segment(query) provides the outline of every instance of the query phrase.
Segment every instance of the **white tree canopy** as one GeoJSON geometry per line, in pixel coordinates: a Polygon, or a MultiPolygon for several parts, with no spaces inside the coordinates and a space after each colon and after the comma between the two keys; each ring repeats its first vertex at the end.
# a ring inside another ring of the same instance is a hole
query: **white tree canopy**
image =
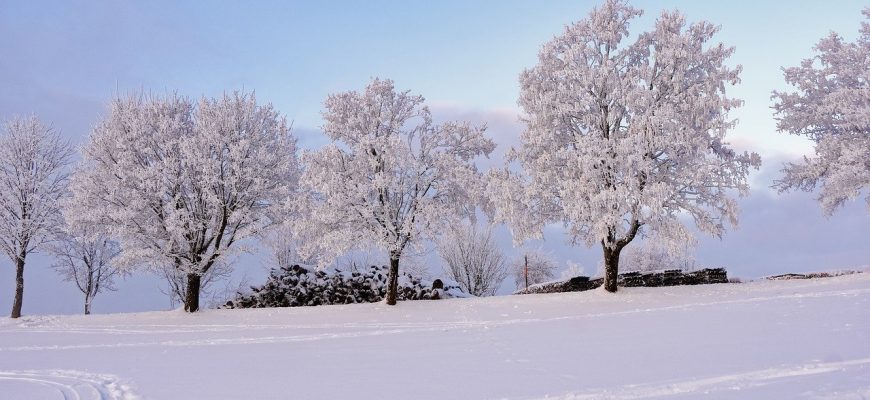
{"type": "Polygon", "coordinates": [[[761,164],[757,154],[738,154],[729,148],[724,135],[735,124],[727,113],[741,102],[725,96],[725,84],[738,84],[738,69],[724,65],[733,48],[708,43],[718,28],[704,21],[687,26],[683,16],[677,13],[662,13],[653,31],[644,33],[634,43],[624,43],[630,20],[642,13],[618,1],[608,1],[586,19],[567,27],[565,33],[542,47],[537,66],[522,73],[520,104],[527,114],[521,147],[510,152],[508,160],[518,162],[524,174],[511,173],[507,168],[495,172],[491,184],[499,218],[510,223],[518,240],[540,237],[542,228],[546,223],[564,222],[574,242],[596,243],[603,240],[613,244],[639,224],[682,241],[688,234],[676,217],[681,211],[689,214],[703,231],[720,235],[728,222],[737,223],[737,205],[728,193],[731,188],[744,193],[749,189],[745,178],[750,168],[761,164]]]}
{"type": "Polygon", "coordinates": [[[329,96],[325,103],[323,131],[333,142],[317,151],[304,152],[302,156],[305,167],[301,183],[312,201],[307,208],[307,237],[316,237],[327,258],[333,258],[352,248],[375,246],[389,253],[391,265],[387,302],[394,305],[398,262],[406,248],[441,233],[445,226],[471,214],[482,196],[483,180],[474,163],[476,157],[490,154],[495,144],[484,136],[485,127],[477,127],[465,122],[434,123],[422,96],[396,90],[392,81],[375,79],[361,92],[352,91],[329,96]]]}
{"type": "Polygon", "coordinates": [[[663,12],[652,29],[631,42],[627,39],[629,23],[642,12],[618,0],[608,0],[584,19],[567,27],[564,33],[542,46],[536,66],[522,73],[520,105],[525,112],[527,128],[521,135],[521,146],[509,152],[508,161],[517,163],[522,172],[516,173],[507,168],[493,172],[489,187],[495,207],[495,220],[509,222],[517,241],[540,237],[545,224],[564,223],[572,243],[603,244],[606,259],[613,256],[618,263],[618,252],[643,229],[679,243],[692,237],[677,216],[690,216],[701,231],[721,236],[728,225],[737,224],[738,206],[730,195],[734,189],[741,195],[748,192],[747,176],[751,168],[761,165],[758,154],[738,153],[730,148],[724,136],[736,123],[727,114],[742,102],[725,95],[726,86],[738,83],[739,68],[725,65],[734,49],[711,41],[718,28],[707,22],[688,24],[679,12],[663,12]]]}
{"type": "Polygon", "coordinates": [[[51,128],[42,123],[36,117],[12,119],[6,122],[0,141],[0,248],[13,261],[36,250],[51,240],[61,225],[60,201],[65,192],[68,179],[68,168],[73,152],[72,147],[51,128]]]}
{"type": "Polygon", "coordinates": [[[237,92],[217,99],[203,98],[196,106],[187,98],[174,95],[165,98],[137,96],[114,100],[108,115],[94,130],[83,152],[83,163],[73,177],[72,188],[74,199],[70,215],[102,227],[110,237],[118,238],[123,250],[119,262],[126,266],[146,265],[158,270],[168,265],[180,274],[185,274],[198,286],[199,278],[230,252],[238,248],[234,243],[259,233],[273,222],[269,215],[278,215],[276,208],[292,196],[298,177],[295,139],[290,133],[286,122],[270,104],[258,105],[254,95],[237,92]]]}
{"type": "MultiPolygon", "coordinates": [[[[853,43],[846,42],[841,36],[833,32],[814,47],[816,54],[813,58],[803,60],[798,67],[784,68],[785,80],[798,90],[794,92],[774,92],[773,97],[776,102],[773,106],[780,131],[809,138],[815,143],[815,157],[804,157],[802,162],[785,164],[784,177],[774,184],[782,191],[796,189],[809,191],[820,185],[819,203],[828,216],[849,200],[860,196],[861,191],[870,187],[870,8],[864,8],[863,13],[868,20],[863,21],[858,39],[853,43]]],[[[865,199],[870,210],[870,192],[865,199]]]]}
{"type": "Polygon", "coordinates": [[[305,189],[313,193],[315,201],[310,211],[311,227],[319,229],[319,236],[329,255],[334,257],[350,249],[374,245],[386,251],[400,254],[408,246],[438,234],[448,224],[468,215],[480,199],[484,182],[474,163],[474,157],[490,154],[495,144],[484,136],[485,127],[477,127],[465,122],[451,122],[435,125],[422,96],[396,91],[393,81],[374,79],[362,93],[353,91],[329,96],[325,103],[324,131],[333,142],[319,150],[303,152],[302,158],[306,168],[301,182],[305,189]]]}

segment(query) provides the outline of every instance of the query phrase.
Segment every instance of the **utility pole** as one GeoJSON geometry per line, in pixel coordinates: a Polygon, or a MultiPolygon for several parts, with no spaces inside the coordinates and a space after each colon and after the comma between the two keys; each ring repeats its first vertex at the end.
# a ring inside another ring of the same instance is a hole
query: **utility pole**
{"type": "Polygon", "coordinates": [[[528,257],[526,254],[524,257],[525,265],[524,270],[525,282],[525,286],[527,290],[529,286],[528,273],[528,257]]]}

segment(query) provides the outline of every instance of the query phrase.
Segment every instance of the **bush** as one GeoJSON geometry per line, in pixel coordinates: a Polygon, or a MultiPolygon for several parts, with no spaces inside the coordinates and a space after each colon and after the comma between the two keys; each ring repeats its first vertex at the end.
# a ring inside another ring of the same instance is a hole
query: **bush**
{"type": "MultiPolygon", "coordinates": [[[[238,293],[236,298],[227,302],[222,308],[257,308],[311,306],[337,304],[369,303],[381,301],[385,297],[387,284],[388,266],[372,266],[364,271],[345,272],[336,270],[331,273],[323,271],[313,271],[298,265],[271,270],[267,283],[258,287],[251,287],[252,292],[248,294],[238,293]]],[[[419,278],[403,273],[399,278],[398,300],[424,300],[465,296],[457,285],[445,285],[443,289],[434,289],[419,278]]]]}

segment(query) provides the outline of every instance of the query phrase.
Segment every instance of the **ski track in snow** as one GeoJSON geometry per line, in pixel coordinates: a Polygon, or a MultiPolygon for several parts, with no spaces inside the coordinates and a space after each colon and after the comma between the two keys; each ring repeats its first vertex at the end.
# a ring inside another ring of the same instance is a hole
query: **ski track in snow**
{"type": "MultiPolygon", "coordinates": [[[[851,368],[863,368],[870,365],[870,358],[857,359],[837,362],[813,363],[751,371],[718,376],[679,381],[671,381],[634,385],[627,385],[613,389],[597,389],[576,393],[568,393],[563,395],[540,397],[534,399],[538,400],[624,400],[645,399],[683,395],[702,395],[720,391],[732,390],[737,391],[776,383],[784,379],[848,371],[851,368]]],[[[825,396],[816,398],[863,399],[870,394],[870,386],[847,393],[839,393],[830,397],[825,396]]]]}
{"type": "MultiPolygon", "coordinates": [[[[30,333],[55,333],[116,334],[120,335],[219,332],[232,332],[274,329],[323,329],[327,330],[344,329],[365,329],[361,331],[354,331],[343,333],[308,334],[296,335],[242,337],[187,340],[175,340],[115,343],[0,347],[0,352],[34,351],[161,346],[177,347],[190,346],[207,346],[281,343],[339,339],[463,329],[488,329],[494,327],[520,324],[563,321],[664,311],[690,310],[695,308],[721,305],[809,298],[857,296],[870,293],[870,288],[802,294],[798,293],[765,297],[754,297],[743,299],[693,303],[669,306],[642,308],[632,310],[585,314],[559,317],[476,321],[469,320],[445,322],[361,323],[294,325],[293,324],[209,325],[141,325],[134,329],[123,329],[113,326],[97,327],[43,326],[36,328],[27,327],[37,321],[18,327],[30,333]],[[171,326],[176,329],[164,329],[171,326]]],[[[1,333],[15,333],[16,329],[0,332],[1,333]]]]}
{"type": "MultiPolygon", "coordinates": [[[[156,346],[161,347],[178,347],[203,346],[257,344],[267,344],[311,341],[329,339],[354,338],[405,333],[409,330],[376,330],[369,332],[355,332],[340,334],[327,333],[323,334],[305,335],[250,337],[205,339],[195,340],[175,340],[125,343],[92,344],[70,345],[33,346],[25,346],[0,348],[0,352],[23,351],[68,350],[103,348],[119,348],[156,346]]],[[[419,332],[432,331],[437,329],[420,329],[413,332],[419,332]]]]}
{"type": "Polygon", "coordinates": [[[9,381],[31,385],[46,387],[56,390],[63,400],[135,400],[140,399],[127,384],[123,384],[115,375],[93,374],[81,371],[69,370],[26,370],[20,371],[0,370],[0,382],[9,381]]]}

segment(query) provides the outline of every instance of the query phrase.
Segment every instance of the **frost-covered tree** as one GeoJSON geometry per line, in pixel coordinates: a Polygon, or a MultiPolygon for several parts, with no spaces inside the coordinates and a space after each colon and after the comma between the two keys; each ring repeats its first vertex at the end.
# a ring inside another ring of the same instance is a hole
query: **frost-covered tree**
{"type": "Polygon", "coordinates": [[[100,226],[106,234],[119,240],[122,250],[118,261],[127,266],[148,266],[153,269],[170,268],[169,276],[184,278],[184,308],[192,313],[198,310],[202,277],[223,261],[230,252],[238,250],[237,242],[257,235],[270,225],[276,208],[292,196],[298,177],[295,138],[290,134],[286,121],[270,104],[259,105],[253,94],[235,92],[217,99],[204,98],[197,104],[176,94],[162,98],[137,95],[114,100],[108,114],[93,131],[83,151],[83,163],[73,176],[71,190],[74,197],[72,215],[100,226]]]}
{"type": "Polygon", "coordinates": [[[495,220],[509,222],[517,241],[540,237],[545,224],[560,223],[566,227],[571,243],[601,244],[606,267],[605,289],[615,292],[620,251],[644,230],[678,242],[692,239],[678,217],[684,215],[692,219],[700,230],[718,236],[737,222],[738,206],[729,195],[734,188],[741,196],[748,192],[747,176],[750,168],[760,166],[758,154],[737,153],[729,147],[724,136],[735,123],[727,113],[742,102],[725,96],[726,85],[739,83],[739,69],[725,65],[734,48],[710,42],[719,28],[705,21],[688,25],[678,12],[662,12],[653,30],[641,34],[634,42],[627,39],[630,21],[643,13],[619,0],[608,0],[585,19],[567,27],[564,33],[542,46],[537,65],[521,74],[520,105],[525,112],[526,129],[521,136],[521,147],[509,151],[508,160],[522,168],[519,173],[507,168],[492,173],[489,189],[495,206],[495,220]]]}
{"type": "Polygon", "coordinates": [[[352,91],[329,96],[325,102],[324,131],[333,142],[318,151],[304,153],[305,172],[301,181],[304,188],[312,193],[312,203],[308,211],[309,224],[326,250],[335,257],[349,249],[374,245],[389,254],[390,268],[386,304],[395,305],[400,258],[409,245],[419,244],[422,239],[434,237],[448,225],[471,212],[481,193],[483,182],[474,162],[474,157],[490,154],[495,144],[483,135],[485,129],[465,122],[449,122],[435,125],[423,97],[396,90],[392,81],[375,79],[361,92],[352,91]]]}
{"type": "Polygon", "coordinates": [[[447,276],[458,283],[464,292],[477,296],[493,296],[509,273],[504,255],[494,239],[492,227],[488,226],[482,230],[475,224],[466,222],[451,228],[437,241],[438,251],[445,265],[444,270],[447,276]]]}
{"type": "Polygon", "coordinates": [[[528,250],[523,252],[513,260],[510,266],[510,271],[514,278],[517,289],[527,288],[527,286],[550,281],[556,277],[557,268],[557,264],[552,256],[540,250],[528,250]]]}
{"type": "Polygon", "coordinates": [[[43,124],[36,117],[11,119],[5,122],[0,139],[0,247],[15,265],[16,273],[16,285],[11,317],[16,318],[21,316],[24,286],[24,270],[26,258],[29,254],[42,248],[50,241],[62,219],[60,210],[59,201],[65,192],[68,179],[68,169],[73,151],[69,143],[50,127],[43,124]]]}
{"type": "MultiPolygon", "coordinates": [[[[799,67],[784,68],[785,81],[797,88],[796,92],[773,92],[774,106],[779,131],[806,137],[815,143],[815,157],[804,157],[803,162],[787,163],[783,170],[784,176],[773,185],[781,191],[795,189],[809,191],[821,185],[818,200],[825,213],[829,215],[848,200],[859,197],[861,192],[870,188],[870,8],[864,8],[863,13],[868,20],[863,21],[858,39],[854,42],[847,42],[840,36],[833,32],[814,47],[816,54],[813,58],[803,60],[799,67]]],[[[870,209],[870,192],[865,199],[870,209]]]]}
{"type": "Polygon", "coordinates": [[[86,232],[82,229],[71,228],[67,226],[48,247],[49,252],[54,256],[55,260],[52,266],[65,280],[73,282],[84,296],[84,314],[89,315],[94,298],[100,293],[115,290],[114,281],[123,271],[116,266],[113,261],[120,251],[119,244],[103,234],[86,232]]]}

